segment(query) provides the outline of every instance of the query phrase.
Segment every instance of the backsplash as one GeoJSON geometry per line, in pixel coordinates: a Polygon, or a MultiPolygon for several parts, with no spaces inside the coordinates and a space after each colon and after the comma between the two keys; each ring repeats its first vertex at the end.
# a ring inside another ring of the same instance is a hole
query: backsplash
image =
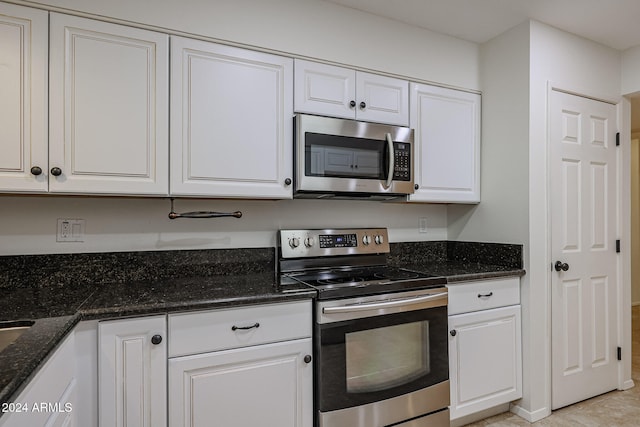
{"type": "Polygon", "coordinates": [[[9,289],[29,287],[52,288],[70,285],[76,286],[143,281],[144,282],[176,278],[255,273],[274,271],[275,248],[250,248],[246,249],[200,250],[133,252],[94,253],[88,254],[60,254],[13,256],[0,257],[0,289],[9,289]]]}
{"type": "Polygon", "coordinates": [[[391,243],[391,252],[388,257],[390,263],[396,265],[427,263],[432,264],[440,262],[456,262],[470,264],[481,264],[498,266],[508,268],[523,269],[523,246],[515,244],[472,242],[440,241],[426,241],[424,242],[413,242],[391,243]]]}

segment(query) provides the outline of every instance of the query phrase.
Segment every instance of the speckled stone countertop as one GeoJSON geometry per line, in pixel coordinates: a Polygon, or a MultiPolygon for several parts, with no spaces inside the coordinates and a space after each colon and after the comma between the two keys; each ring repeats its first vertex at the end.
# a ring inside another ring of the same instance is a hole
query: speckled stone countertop
{"type": "MultiPolygon", "coordinates": [[[[31,319],[37,322],[16,341],[0,353],[0,403],[12,401],[34,375],[38,367],[65,336],[80,320],[101,319],[273,302],[314,298],[316,292],[304,286],[287,286],[287,292],[280,292],[275,285],[275,248],[256,248],[252,249],[209,250],[13,256],[0,257],[0,321],[31,319]]],[[[441,241],[437,242],[392,243],[388,260],[389,264],[446,277],[448,282],[506,276],[522,276],[522,245],[511,245],[441,241]]]]}
{"type": "Polygon", "coordinates": [[[429,242],[408,242],[391,244],[391,252],[388,257],[388,262],[393,265],[438,276],[446,277],[448,283],[488,279],[497,277],[520,276],[524,275],[522,252],[522,245],[510,244],[470,242],[436,241],[429,242]]]}
{"type": "Polygon", "coordinates": [[[14,399],[35,373],[36,369],[74,326],[81,320],[100,319],[244,305],[313,298],[316,292],[304,286],[286,288],[288,292],[280,292],[275,285],[274,260],[275,250],[271,248],[216,251],[181,251],[157,253],[136,253],[90,254],[0,257],[0,321],[31,319],[36,323],[16,341],[0,352],[0,404],[14,399]]]}

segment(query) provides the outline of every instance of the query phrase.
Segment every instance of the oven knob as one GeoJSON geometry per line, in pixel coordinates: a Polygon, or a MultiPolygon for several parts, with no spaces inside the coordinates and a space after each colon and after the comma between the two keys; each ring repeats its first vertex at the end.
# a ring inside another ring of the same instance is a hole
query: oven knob
{"type": "Polygon", "coordinates": [[[381,235],[376,235],[374,238],[375,243],[379,245],[384,243],[384,237],[381,235]]]}
{"type": "Polygon", "coordinates": [[[293,249],[297,248],[298,247],[300,243],[300,239],[295,237],[289,239],[289,246],[293,249]]]}
{"type": "Polygon", "coordinates": [[[307,247],[308,248],[313,246],[314,244],[314,239],[311,237],[307,237],[306,239],[305,237],[304,243],[305,247],[307,247]]]}
{"type": "Polygon", "coordinates": [[[369,245],[371,242],[371,237],[367,235],[365,235],[364,237],[363,235],[362,241],[365,246],[369,245]]]}

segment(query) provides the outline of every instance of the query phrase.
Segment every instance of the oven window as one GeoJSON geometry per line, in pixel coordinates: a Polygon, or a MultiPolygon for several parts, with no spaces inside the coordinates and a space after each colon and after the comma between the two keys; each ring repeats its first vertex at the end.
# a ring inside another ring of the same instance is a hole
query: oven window
{"type": "Polygon", "coordinates": [[[345,334],[346,356],[346,384],[348,393],[367,393],[396,387],[413,381],[430,373],[429,352],[429,321],[416,322],[349,333],[345,334]]]}

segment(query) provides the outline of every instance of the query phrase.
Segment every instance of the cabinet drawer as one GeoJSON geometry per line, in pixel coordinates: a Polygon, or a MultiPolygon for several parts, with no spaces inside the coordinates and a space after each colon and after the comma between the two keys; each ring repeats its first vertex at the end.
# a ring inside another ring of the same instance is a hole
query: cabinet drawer
{"type": "Polygon", "coordinates": [[[448,305],[448,314],[450,315],[476,311],[518,304],[520,303],[519,278],[509,278],[488,280],[473,282],[462,282],[448,285],[449,298],[448,305]]]}
{"type": "Polygon", "coordinates": [[[169,316],[168,326],[169,332],[169,357],[173,357],[255,345],[292,339],[311,337],[312,325],[312,316],[311,301],[272,304],[238,308],[222,309],[192,313],[173,314],[169,316]]]}

